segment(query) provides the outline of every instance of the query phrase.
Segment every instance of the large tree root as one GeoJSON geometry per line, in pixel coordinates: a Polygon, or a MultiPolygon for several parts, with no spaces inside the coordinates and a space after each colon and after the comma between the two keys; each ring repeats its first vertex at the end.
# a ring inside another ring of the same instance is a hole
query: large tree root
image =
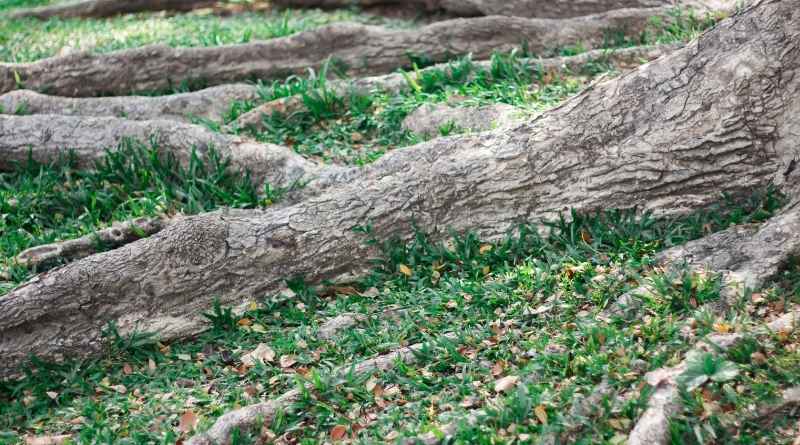
{"type": "Polygon", "coordinates": [[[11,114],[52,114],[76,116],[117,117],[135,120],[143,120],[166,119],[189,123],[193,117],[221,121],[234,101],[253,101],[259,98],[255,85],[240,84],[218,86],[194,92],[162,96],[139,96],[84,98],[76,98],[44,95],[30,90],[15,90],[0,96],[0,113],[11,114]]]}
{"type": "Polygon", "coordinates": [[[738,195],[772,184],[785,190],[796,179],[793,167],[800,156],[800,122],[795,118],[800,112],[800,0],[764,1],[723,23],[687,47],[608,82],[600,83],[531,121],[506,130],[439,139],[407,149],[394,151],[365,168],[344,170],[320,177],[309,185],[319,187],[336,184],[298,203],[262,211],[226,211],[186,218],[151,237],[67,265],[40,275],[0,299],[0,375],[11,375],[31,352],[47,359],[93,354],[102,348],[101,329],[114,320],[123,334],[136,329],[160,332],[165,339],[202,330],[201,314],[217,296],[226,305],[279,290],[287,277],[302,276],[310,282],[349,280],[369,269],[377,248],[365,240],[412,236],[415,228],[473,230],[486,239],[499,237],[518,224],[552,217],[568,207],[581,211],[638,206],[666,217],[709,206],[723,193],[738,195]]]}
{"type": "Polygon", "coordinates": [[[107,17],[115,15],[148,11],[189,11],[200,8],[212,6],[217,3],[217,0],[130,0],[123,1],[117,0],[80,0],[71,2],[20,10],[12,14],[12,18],[22,18],[31,17],[44,20],[52,17],[71,18],[96,18],[107,17]]]}
{"type": "MultiPolygon", "coordinates": [[[[682,408],[677,378],[688,368],[685,360],[680,364],[674,367],[661,369],[648,373],[645,377],[649,385],[655,389],[648,402],[648,407],[639,419],[629,435],[627,445],[666,445],[669,441],[669,422],[682,408]]],[[[718,334],[712,335],[695,346],[694,351],[702,351],[715,352],[728,350],[741,340],[742,334],[718,334]]],[[[800,319],[800,314],[792,312],[765,326],[767,332],[781,332],[790,333],[799,327],[795,321],[800,319]]],[[[785,400],[790,403],[797,403],[797,394],[789,391],[785,400]]]]}
{"type": "MultiPolygon", "coordinates": [[[[209,430],[193,437],[187,441],[185,445],[227,445],[231,443],[231,436],[234,431],[249,432],[264,425],[271,423],[277,413],[291,411],[291,406],[301,400],[302,394],[300,390],[296,389],[288,392],[275,399],[265,402],[247,406],[227,413],[220,417],[209,430]]],[[[398,362],[410,364],[415,362],[417,358],[417,352],[424,348],[427,343],[419,343],[352,365],[341,366],[332,372],[343,375],[351,372],[357,375],[375,371],[391,369],[398,362]]],[[[456,338],[452,335],[444,336],[451,339],[456,338]]]]}
{"type": "MultiPolygon", "coordinates": [[[[465,17],[499,15],[520,17],[565,18],[594,14],[622,8],[645,8],[675,5],[681,5],[704,9],[729,10],[735,6],[736,1],[724,0],[692,0],[686,1],[664,0],[534,0],[410,0],[415,4],[430,12],[441,11],[454,15],[465,17]]],[[[400,5],[410,2],[407,0],[275,0],[276,4],[285,7],[321,7],[326,8],[349,7],[356,4],[365,8],[379,5],[400,5]]]]}
{"type": "MultiPolygon", "coordinates": [[[[613,50],[594,50],[575,56],[540,59],[529,59],[525,61],[533,68],[543,72],[558,71],[576,72],[591,62],[607,63],[620,68],[631,68],[645,62],[651,61],[680,47],[677,43],[664,45],[636,47],[613,50]]],[[[368,77],[349,80],[328,82],[324,87],[340,95],[349,93],[366,94],[376,91],[396,93],[410,88],[407,77],[400,72],[385,75],[368,77]]],[[[256,130],[263,129],[263,116],[275,113],[290,114],[303,108],[304,102],[301,96],[291,96],[267,102],[240,116],[226,128],[230,130],[245,128],[256,130]]],[[[437,71],[449,72],[451,67],[449,63],[444,63],[425,68],[411,74],[412,78],[425,75],[437,71]]],[[[491,67],[492,61],[475,61],[472,75],[479,70],[488,71],[491,67]]]]}
{"type": "Polygon", "coordinates": [[[183,81],[200,79],[212,85],[255,78],[267,79],[282,78],[289,74],[305,72],[309,67],[319,68],[328,60],[332,59],[349,73],[356,75],[381,74],[410,64],[409,55],[423,56],[433,61],[443,61],[457,55],[472,54],[476,59],[485,58],[495,51],[507,51],[524,45],[531,51],[538,53],[580,41],[592,49],[603,43],[609,30],[624,30],[628,35],[639,36],[648,26],[652,17],[659,16],[668,21],[670,8],[616,10],[605,14],[564,20],[515,18],[498,16],[438,22],[416,30],[387,30],[376,27],[353,24],[334,24],[288,37],[253,43],[206,48],[173,48],[157,45],[99,55],[81,53],[20,64],[0,64],[0,94],[22,87],[61,96],[124,95],[135,91],[163,89],[183,81]]]}
{"type": "Polygon", "coordinates": [[[51,115],[11,116],[0,115],[0,171],[11,171],[17,163],[23,163],[29,159],[44,163],[63,158],[70,152],[79,169],[91,167],[105,156],[107,150],[113,149],[128,140],[149,141],[161,152],[173,154],[177,160],[184,164],[188,163],[193,150],[202,156],[211,148],[230,160],[232,168],[250,173],[253,181],[259,184],[267,181],[273,186],[287,188],[319,176],[325,171],[336,171],[337,167],[326,167],[309,161],[285,147],[248,141],[237,136],[219,134],[200,126],[163,120],[136,121],[110,117],[83,117],[51,115]]]}

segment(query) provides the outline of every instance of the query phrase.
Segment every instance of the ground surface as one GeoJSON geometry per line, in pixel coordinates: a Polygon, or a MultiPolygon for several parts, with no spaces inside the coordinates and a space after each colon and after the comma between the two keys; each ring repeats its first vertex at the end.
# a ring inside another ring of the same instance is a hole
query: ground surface
{"type": "MultiPolygon", "coordinates": [[[[800,335],[762,332],[761,325],[800,304],[800,265],[794,264],[768,289],[746,293],[737,304],[720,313],[709,308],[719,297],[720,279],[712,274],[666,272],[653,266],[657,252],[736,224],[761,222],[780,208],[782,197],[766,189],[744,201],[722,198],[717,208],[679,220],[665,221],[615,211],[554,222],[547,236],[522,227],[504,242],[491,244],[464,233],[445,244],[428,243],[423,230],[412,244],[381,241],[384,253],[370,276],[350,286],[310,288],[298,277],[286,277],[292,293],[255,298],[243,314],[221,307],[208,314],[209,331],[193,339],[164,345],[148,333],[122,337],[108,326],[109,352],[101,359],[57,365],[40,363],[21,380],[0,383],[0,443],[17,443],[33,437],[68,435],[74,443],[175,443],[209,427],[217,417],[234,408],[303,388],[302,399],[254,435],[235,436],[234,444],[273,439],[276,443],[391,442],[433,434],[456,422],[456,443],[622,443],[647,405],[646,372],[680,363],[697,339],[710,333],[741,333],[746,339],[730,351],[694,356],[683,381],[706,377],[702,384],[683,386],[684,410],[670,426],[672,443],[791,443],[800,432],[796,412],[759,416],[759,409],[774,402],[784,389],[800,385],[800,335]],[[646,303],[645,315],[632,320],[599,316],[624,291],[647,283],[657,290],[646,303]],[[414,363],[363,374],[332,371],[414,344],[423,344],[414,363]],[[331,320],[348,320],[347,327],[322,335],[331,320]]],[[[423,138],[406,130],[401,123],[416,107],[437,102],[462,107],[503,103],[517,107],[522,116],[532,116],[576,93],[599,75],[615,75],[617,69],[600,59],[574,72],[540,71],[519,52],[495,55],[490,69],[476,69],[469,59],[454,60],[449,68],[424,75],[408,70],[408,87],[400,93],[340,93],[325,87],[335,72],[324,72],[259,86],[260,100],[234,103],[222,122],[196,119],[211,129],[289,146],[304,156],[331,163],[363,164],[423,138]],[[260,103],[301,93],[301,107],[263,117],[261,129],[229,125],[260,103]]],[[[49,166],[32,163],[12,174],[0,174],[0,295],[34,275],[13,260],[24,248],[83,235],[129,217],[197,213],[221,207],[264,207],[281,203],[281,190],[255,188],[241,173],[228,170],[223,159],[199,160],[184,168],[142,143],[132,143],[89,172],[73,169],[68,158],[49,166]]],[[[390,20],[353,11],[342,12],[258,10],[221,17],[210,11],[182,15],[144,14],[105,20],[12,21],[0,18],[0,61],[28,61],[76,50],[99,52],[159,42],[177,46],[204,46],[278,37],[343,19],[413,28],[414,21],[390,20]]],[[[686,19],[681,26],[660,30],[643,43],[685,42],[710,22],[686,19]]],[[[1,11],[45,2],[17,0],[0,6],[1,11]]],[[[442,125],[439,137],[467,130],[454,125],[442,125]]],[[[565,56],[583,52],[581,42],[557,52],[565,56]]],[[[631,40],[609,41],[608,47],[629,46],[631,40]]]]}

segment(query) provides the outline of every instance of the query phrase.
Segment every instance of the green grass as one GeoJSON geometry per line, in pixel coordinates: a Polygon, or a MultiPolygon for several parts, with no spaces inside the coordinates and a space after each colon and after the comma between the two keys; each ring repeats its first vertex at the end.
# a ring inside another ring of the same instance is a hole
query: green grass
{"type": "Polygon", "coordinates": [[[107,19],[52,19],[45,21],[30,19],[9,20],[0,16],[0,61],[11,62],[27,62],[79,50],[101,53],[159,43],[175,47],[203,47],[242,43],[285,36],[334,22],[347,21],[394,26],[410,26],[405,22],[384,19],[346,10],[326,12],[315,10],[275,11],[242,13],[227,17],[197,13],[172,16],[146,13],[121,16],[107,19]]]}
{"type": "MultiPolygon", "coordinates": [[[[285,435],[296,443],[322,443],[337,424],[357,431],[358,443],[373,443],[389,437],[413,437],[480,408],[485,413],[478,425],[461,427],[455,443],[534,443],[552,433],[579,443],[611,443],[629,431],[644,407],[648,393],[640,389],[644,371],[678,363],[691,345],[680,336],[689,325],[698,337],[714,331],[723,322],[744,333],[761,319],[732,312],[713,316],[697,305],[674,306],[669,300],[651,302],[647,315],[632,321],[600,321],[594,316],[620,294],[646,280],[660,280],[660,272],[652,267],[655,252],[736,223],[762,221],[776,210],[781,198],[768,191],[747,201],[727,200],[715,209],[667,222],[625,211],[571,217],[549,223],[552,232],[543,238],[530,228],[521,227],[499,244],[484,243],[472,234],[456,235],[447,242],[437,244],[421,233],[411,243],[371,240],[367,229],[363,240],[380,244],[384,253],[371,275],[349,287],[317,292],[297,280],[290,282],[295,298],[272,294],[253,302],[245,313],[236,315],[219,306],[208,315],[209,331],[192,340],[164,345],[145,333],[121,338],[111,326],[107,331],[108,353],[99,359],[55,365],[37,362],[22,381],[0,383],[0,428],[12,442],[23,433],[41,434],[72,433],[76,443],[172,443],[189,434],[179,428],[179,418],[188,411],[199,417],[198,429],[207,428],[217,416],[235,407],[276,396],[304,382],[312,386],[300,403],[267,426],[271,434],[285,435]],[[427,343],[414,366],[399,364],[389,371],[336,377],[331,369],[418,342],[427,343]],[[328,341],[319,340],[315,330],[325,320],[343,312],[363,313],[368,320],[328,341]],[[279,356],[293,355],[298,363],[284,369],[276,362],[242,368],[239,358],[260,343],[267,343],[279,356]],[[610,389],[601,402],[580,411],[578,401],[592,392],[604,380],[610,389]],[[518,375],[521,381],[507,393],[496,395],[492,387],[498,378],[518,375]]],[[[743,367],[738,376],[747,389],[736,403],[763,402],[783,386],[796,383],[796,345],[799,339],[792,337],[768,347],[781,359],[751,374],[743,367]]],[[[703,292],[708,302],[718,297],[713,278],[690,274],[683,278],[690,283],[664,290],[674,296],[703,292]]],[[[798,303],[799,272],[792,268],[785,281],[766,291],[768,302],[798,303]]],[[[238,443],[251,443],[245,436],[238,443]]]]}
{"type": "Polygon", "coordinates": [[[192,214],[214,209],[222,205],[249,208],[267,205],[276,198],[274,189],[258,190],[251,182],[248,175],[229,170],[229,163],[212,150],[203,158],[193,155],[188,165],[182,167],[172,155],[162,155],[153,147],[130,141],[123,144],[118,151],[109,153],[93,170],[79,172],[69,158],[60,160],[49,165],[42,165],[32,161],[22,165],[13,173],[0,173],[0,231],[4,234],[0,239],[0,267],[11,277],[10,281],[0,282],[0,295],[31,276],[31,272],[17,265],[12,259],[23,250],[33,246],[86,235],[112,222],[143,216],[171,215],[177,213],[192,214]]]}

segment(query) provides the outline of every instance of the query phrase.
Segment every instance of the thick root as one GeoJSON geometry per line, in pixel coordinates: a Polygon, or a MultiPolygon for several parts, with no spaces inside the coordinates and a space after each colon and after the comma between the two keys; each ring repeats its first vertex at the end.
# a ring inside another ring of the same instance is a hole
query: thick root
{"type": "Polygon", "coordinates": [[[11,14],[15,18],[25,18],[30,17],[45,20],[52,17],[71,18],[98,18],[130,13],[150,11],[190,11],[195,9],[213,6],[218,0],[128,0],[124,1],[114,0],[80,0],[65,3],[21,10],[11,14]]]}
{"type": "Polygon", "coordinates": [[[12,171],[16,164],[32,159],[38,162],[47,163],[64,157],[70,152],[79,168],[90,168],[105,156],[107,150],[112,150],[128,140],[149,141],[163,153],[171,153],[183,164],[188,163],[193,150],[202,156],[212,148],[231,161],[231,168],[250,172],[253,182],[260,184],[268,181],[273,186],[287,188],[306,182],[321,175],[327,171],[336,171],[337,167],[325,167],[307,160],[285,147],[248,141],[239,137],[215,133],[201,126],[162,120],[137,121],[108,117],[86,117],[43,115],[21,116],[0,116],[0,171],[12,171]]]}
{"type": "Polygon", "coordinates": [[[165,119],[188,123],[192,122],[193,118],[198,118],[221,121],[230,108],[231,104],[236,101],[253,101],[258,99],[257,87],[246,84],[233,84],[214,87],[194,92],[162,96],[136,96],[89,98],[75,98],[45,95],[29,90],[15,90],[0,96],[0,113],[13,114],[45,114],[92,117],[116,117],[134,120],[148,120],[165,119]]]}
{"type": "MultiPolygon", "coordinates": [[[[718,10],[732,10],[736,2],[729,0],[691,0],[687,1],[665,0],[557,0],[553,1],[541,0],[411,0],[410,2],[429,12],[443,11],[449,14],[464,17],[499,15],[520,17],[565,18],[594,14],[622,8],[645,8],[674,5],[680,5],[706,9],[711,8],[718,10]]],[[[406,0],[276,0],[276,4],[285,7],[321,7],[325,8],[348,7],[356,4],[362,7],[369,7],[381,5],[399,5],[409,1],[406,0]]]]}
{"type": "Polygon", "coordinates": [[[528,19],[497,16],[439,22],[414,30],[387,30],[376,27],[352,24],[335,24],[283,38],[244,44],[204,48],[174,48],[158,45],[97,55],[82,53],[46,59],[32,63],[0,64],[0,94],[23,87],[30,89],[65,96],[126,95],[136,91],[162,90],[175,83],[200,79],[212,85],[256,78],[265,79],[283,78],[290,73],[301,74],[311,67],[318,68],[332,59],[347,72],[354,75],[382,74],[410,64],[409,55],[424,56],[433,61],[445,61],[457,55],[472,54],[476,59],[487,58],[493,51],[507,51],[525,45],[530,51],[541,53],[576,42],[582,42],[591,49],[603,43],[609,30],[623,30],[630,35],[638,36],[650,25],[652,17],[657,16],[670,20],[670,8],[616,10],[605,14],[571,19],[528,19]]]}

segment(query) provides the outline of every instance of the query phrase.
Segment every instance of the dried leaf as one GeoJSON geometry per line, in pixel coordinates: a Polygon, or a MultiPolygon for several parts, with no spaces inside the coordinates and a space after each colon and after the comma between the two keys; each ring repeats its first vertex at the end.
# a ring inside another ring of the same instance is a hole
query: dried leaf
{"type": "Polygon", "coordinates": [[[371,298],[377,297],[380,293],[379,290],[375,287],[372,287],[360,294],[364,297],[371,298]]]}
{"type": "Polygon", "coordinates": [[[345,438],[347,431],[347,430],[346,426],[342,425],[336,425],[331,429],[330,433],[331,439],[335,441],[339,441],[345,438]]]}
{"type": "Polygon", "coordinates": [[[489,252],[493,249],[493,245],[489,244],[484,244],[480,247],[479,252],[481,255],[485,254],[489,252]]]}
{"type": "Polygon", "coordinates": [[[268,331],[267,330],[263,325],[256,323],[251,326],[251,330],[254,332],[261,333],[265,333],[268,331]]]}
{"type": "Polygon", "coordinates": [[[133,373],[133,369],[132,367],[129,363],[125,363],[123,366],[123,372],[125,375],[129,375],[133,373]]]}
{"type": "Polygon", "coordinates": [[[257,362],[264,364],[266,363],[273,362],[276,356],[275,351],[269,346],[263,343],[259,343],[256,348],[252,351],[243,355],[241,358],[242,363],[247,366],[255,366],[257,362]]]}
{"type": "Polygon", "coordinates": [[[63,444],[72,437],[69,435],[55,435],[53,436],[27,437],[25,439],[25,445],[59,445],[63,444]]]}
{"type": "Polygon", "coordinates": [[[152,371],[156,370],[157,366],[154,360],[151,358],[152,359],[148,359],[148,368],[151,372],[152,371]]]}
{"type": "Polygon", "coordinates": [[[519,376],[507,376],[500,379],[495,382],[494,389],[495,392],[505,392],[515,387],[519,380],[519,376]]]}
{"type": "Polygon", "coordinates": [[[412,277],[413,273],[412,269],[406,265],[402,264],[401,263],[398,267],[399,272],[407,276],[408,277],[412,277]]]}
{"type": "Polygon", "coordinates": [[[248,318],[243,318],[239,320],[238,321],[238,325],[241,326],[249,326],[252,324],[252,320],[248,318]]]}
{"type": "Polygon", "coordinates": [[[545,406],[540,404],[534,408],[534,413],[539,421],[541,423],[546,425],[548,422],[548,417],[545,406]]]}
{"type": "Polygon", "coordinates": [[[45,393],[47,394],[47,395],[50,399],[55,400],[57,399],[59,394],[57,392],[51,391],[49,391],[45,393]]]}
{"type": "Polygon", "coordinates": [[[284,355],[280,357],[279,362],[281,367],[284,368],[288,368],[292,366],[296,363],[297,363],[297,359],[296,356],[292,355],[284,355]]]}
{"type": "Polygon", "coordinates": [[[181,432],[188,433],[194,430],[198,424],[199,420],[198,416],[192,411],[185,411],[181,416],[179,420],[179,425],[178,427],[181,432]]]}

